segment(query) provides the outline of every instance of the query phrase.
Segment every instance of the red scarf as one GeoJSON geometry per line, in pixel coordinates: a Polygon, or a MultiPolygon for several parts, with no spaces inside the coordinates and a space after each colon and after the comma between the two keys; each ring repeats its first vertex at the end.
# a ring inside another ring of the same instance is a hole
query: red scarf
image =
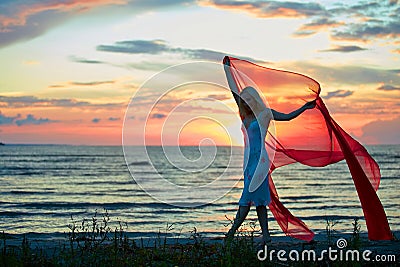
{"type": "MultiPolygon", "coordinates": [[[[348,134],[333,120],[320,96],[320,86],[318,82],[306,76],[296,73],[272,69],[260,66],[247,61],[229,57],[231,66],[230,70],[240,91],[247,86],[252,86],[256,85],[258,90],[262,92],[270,108],[280,112],[288,113],[299,108],[306,102],[316,99],[316,107],[305,111],[302,115],[290,121],[281,122],[275,121],[276,134],[268,133],[269,137],[266,141],[266,147],[274,147],[271,140],[275,143],[275,156],[272,161],[270,172],[285,165],[298,162],[310,166],[319,167],[334,163],[345,159],[353,179],[362,207],[368,230],[368,236],[370,240],[389,240],[393,238],[383,207],[375,191],[378,189],[380,181],[380,170],[378,165],[363,146],[348,134]]],[[[271,197],[270,209],[282,229],[286,235],[303,240],[308,241],[313,239],[314,233],[299,219],[292,215],[280,201],[271,176],[269,182],[271,197]]]]}

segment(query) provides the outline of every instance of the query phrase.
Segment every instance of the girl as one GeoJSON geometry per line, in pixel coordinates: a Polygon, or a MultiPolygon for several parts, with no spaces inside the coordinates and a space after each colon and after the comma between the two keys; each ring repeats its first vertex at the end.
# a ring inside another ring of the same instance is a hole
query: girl
{"type": "Polygon", "coordinates": [[[261,227],[263,238],[263,244],[271,242],[271,239],[268,228],[268,219],[266,206],[270,203],[269,180],[268,174],[270,163],[265,146],[265,139],[271,120],[282,121],[286,121],[294,119],[307,109],[311,109],[315,107],[315,100],[308,102],[300,108],[288,114],[283,113],[267,108],[257,91],[252,87],[246,87],[240,93],[230,70],[230,58],[226,56],[223,61],[226,75],[228,83],[239,109],[239,113],[242,121],[242,129],[245,141],[244,158],[243,171],[244,169],[244,186],[241,197],[239,201],[239,207],[232,227],[226,235],[228,240],[232,239],[236,231],[244,221],[250,209],[250,205],[255,205],[259,222],[261,227]]]}

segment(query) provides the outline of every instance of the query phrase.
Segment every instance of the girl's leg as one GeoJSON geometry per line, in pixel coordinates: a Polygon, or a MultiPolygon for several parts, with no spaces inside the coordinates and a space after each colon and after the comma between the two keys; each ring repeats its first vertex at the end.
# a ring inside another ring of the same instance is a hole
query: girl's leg
{"type": "Polygon", "coordinates": [[[271,242],[271,239],[268,228],[268,219],[267,210],[265,206],[257,206],[256,209],[258,217],[259,222],[261,227],[263,238],[264,243],[268,243],[271,242]]]}
{"type": "Polygon", "coordinates": [[[236,217],[234,220],[234,222],[231,228],[228,232],[226,236],[228,237],[226,238],[233,238],[234,235],[237,230],[241,225],[245,219],[250,210],[250,206],[239,206],[236,216],[236,217]]]}

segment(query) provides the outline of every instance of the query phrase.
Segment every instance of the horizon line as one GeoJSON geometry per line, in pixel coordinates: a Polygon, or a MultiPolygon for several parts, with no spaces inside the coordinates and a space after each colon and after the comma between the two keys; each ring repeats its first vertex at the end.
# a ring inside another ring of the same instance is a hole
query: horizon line
{"type": "MultiPolygon", "coordinates": [[[[118,145],[96,144],[73,144],[51,143],[4,143],[0,142],[2,144],[0,147],[3,146],[104,146],[117,147],[130,146],[139,147],[143,146],[150,147],[177,147],[175,146],[182,147],[200,147],[198,146],[205,147],[245,147],[242,145],[160,145],[118,145]]],[[[363,144],[361,145],[370,146],[387,146],[400,145],[400,143],[392,143],[390,144],[363,144]]]]}

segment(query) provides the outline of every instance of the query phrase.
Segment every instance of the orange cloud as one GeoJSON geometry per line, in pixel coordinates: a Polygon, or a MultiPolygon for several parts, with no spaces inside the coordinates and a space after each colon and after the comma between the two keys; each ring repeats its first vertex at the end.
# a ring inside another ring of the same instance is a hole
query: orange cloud
{"type": "Polygon", "coordinates": [[[324,8],[316,3],[306,3],[284,2],[269,1],[263,2],[259,2],[243,1],[239,2],[231,1],[227,1],[210,0],[206,1],[201,1],[199,4],[201,5],[237,11],[244,11],[258,17],[269,18],[279,17],[284,18],[303,18],[307,17],[324,12],[324,8]]]}
{"type": "Polygon", "coordinates": [[[127,2],[124,0],[72,0],[70,1],[61,3],[57,1],[42,3],[38,3],[31,5],[27,5],[19,6],[16,14],[10,14],[10,16],[0,15],[0,24],[2,27],[2,31],[7,31],[7,26],[22,26],[26,24],[27,18],[31,16],[42,12],[51,10],[55,10],[63,12],[69,12],[73,11],[82,12],[86,11],[98,6],[126,4],[127,2]]]}
{"type": "Polygon", "coordinates": [[[329,29],[338,27],[344,25],[344,22],[338,22],[329,20],[324,18],[313,22],[302,25],[299,29],[298,32],[313,32],[313,33],[325,30],[329,30],[329,29]]]}

